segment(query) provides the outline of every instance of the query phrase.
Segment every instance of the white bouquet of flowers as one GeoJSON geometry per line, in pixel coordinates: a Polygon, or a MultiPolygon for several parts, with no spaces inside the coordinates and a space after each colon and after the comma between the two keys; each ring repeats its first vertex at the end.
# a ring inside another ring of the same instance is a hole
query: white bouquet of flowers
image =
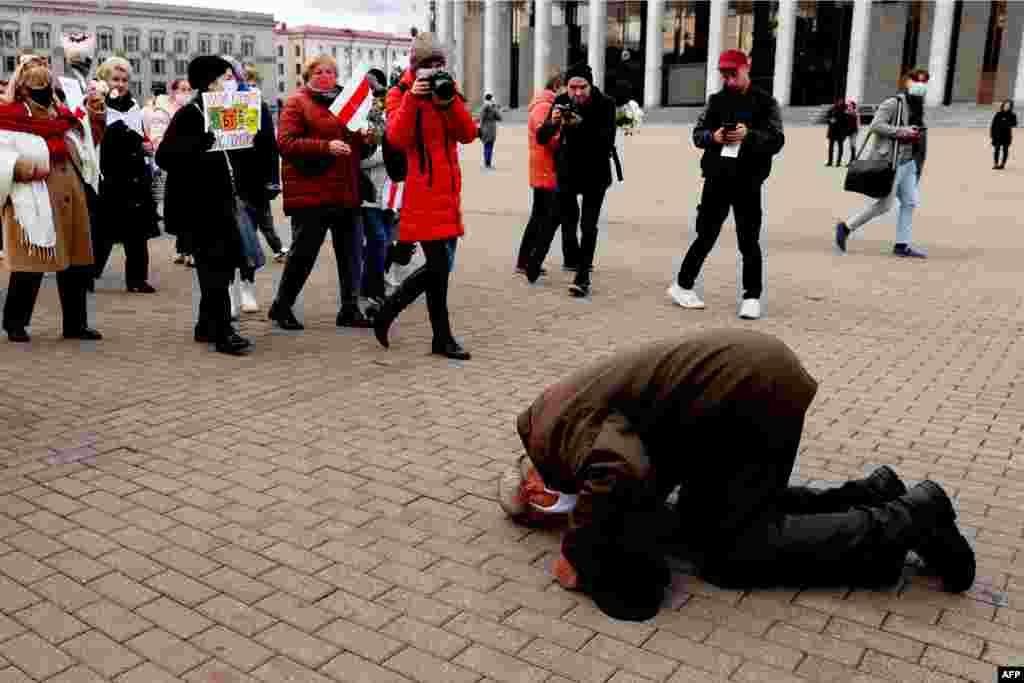
{"type": "Polygon", "coordinates": [[[624,130],[624,134],[628,136],[633,135],[641,126],[643,121],[644,115],[643,111],[635,100],[631,100],[619,108],[616,121],[616,125],[624,130]]]}

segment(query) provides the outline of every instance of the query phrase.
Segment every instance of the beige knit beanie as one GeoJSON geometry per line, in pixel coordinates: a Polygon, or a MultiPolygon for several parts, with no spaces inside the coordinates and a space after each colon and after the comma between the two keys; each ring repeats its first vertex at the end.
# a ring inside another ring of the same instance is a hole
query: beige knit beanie
{"type": "Polygon", "coordinates": [[[414,39],[410,55],[410,67],[415,70],[423,63],[433,58],[438,58],[447,60],[446,49],[433,33],[425,32],[418,33],[414,39]]]}

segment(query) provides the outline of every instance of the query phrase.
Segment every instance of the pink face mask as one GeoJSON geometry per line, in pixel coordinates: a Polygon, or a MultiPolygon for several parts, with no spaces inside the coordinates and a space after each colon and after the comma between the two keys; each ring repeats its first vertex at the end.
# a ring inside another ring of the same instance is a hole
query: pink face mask
{"type": "Polygon", "coordinates": [[[311,79],[310,86],[313,89],[319,91],[329,91],[334,89],[337,84],[337,77],[333,74],[320,74],[311,79]]]}

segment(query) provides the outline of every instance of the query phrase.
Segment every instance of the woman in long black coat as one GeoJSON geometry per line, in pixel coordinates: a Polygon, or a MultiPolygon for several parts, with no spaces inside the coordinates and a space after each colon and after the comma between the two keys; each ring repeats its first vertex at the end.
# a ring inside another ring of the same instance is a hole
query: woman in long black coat
{"type": "Polygon", "coordinates": [[[1018,125],[1018,121],[1013,109],[1013,101],[1007,100],[1002,103],[999,113],[995,113],[990,129],[990,135],[994,151],[994,164],[993,169],[1005,169],[1009,148],[1012,142],[1012,129],[1018,125]],[[1002,157],[1000,162],[1000,153],[1002,157]]]}
{"type": "Polygon", "coordinates": [[[251,345],[250,341],[239,336],[232,326],[228,288],[236,268],[242,265],[241,247],[235,215],[235,197],[226,153],[210,151],[215,141],[213,134],[205,132],[202,92],[221,90],[221,80],[230,65],[218,56],[199,56],[188,65],[188,79],[196,93],[192,101],[175,114],[157,152],[157,164],[167,172],[165,192],[165,222],[169,233],[176,234],[194,258],[201,294],[198,319],[194,332],[195,341],[202,343],[214,342],[217,352],[239,355],[251,345]]]}
{"type": "Polygon", "coordinates": [[[97,76],[110,87],[106,102],[108,110],[106,131],[100,149],[101,184],[100,191],[102,218],[95,228],[95,278],[101,277],[114,244],[122,243],[125,254],[125,279],[128,292],[151,293],[157,291],[147,282],[149,262],[148,240],[159,236],[157,205],[152,196],[152,173],[146,156],[152,153],[152,146],[145,138],[141,110],[128,88],[132,73],[130,62],[120,57],[111,57],[100,66],[97,76]],[[115,120],[119,113],[127,118],[115,120]]]}

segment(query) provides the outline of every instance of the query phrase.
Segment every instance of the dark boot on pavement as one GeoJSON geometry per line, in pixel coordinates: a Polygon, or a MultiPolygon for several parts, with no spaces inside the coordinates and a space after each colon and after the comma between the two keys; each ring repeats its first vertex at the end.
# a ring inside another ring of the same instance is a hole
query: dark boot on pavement
{"type": "Polygon", "coordinates": [[[430,275],[425,264],[406,277],[390,296],[386,298],[375,314],[373,324],[377,340],[385,348],[389,347],[388,333],[391,325],[401,312],[426,290],[430,275]]]}

